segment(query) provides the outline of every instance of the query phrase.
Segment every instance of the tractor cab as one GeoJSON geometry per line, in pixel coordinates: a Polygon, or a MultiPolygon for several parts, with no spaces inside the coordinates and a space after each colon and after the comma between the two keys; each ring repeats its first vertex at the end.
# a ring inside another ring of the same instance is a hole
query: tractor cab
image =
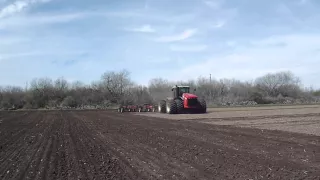
{"type": "Polygon", "coordinates": [[[190,86],[177,86],[177,85],[173,87],[172,86],[173,96],[174,99],[181,98],[184,93],[190,93],[190,86]]]}

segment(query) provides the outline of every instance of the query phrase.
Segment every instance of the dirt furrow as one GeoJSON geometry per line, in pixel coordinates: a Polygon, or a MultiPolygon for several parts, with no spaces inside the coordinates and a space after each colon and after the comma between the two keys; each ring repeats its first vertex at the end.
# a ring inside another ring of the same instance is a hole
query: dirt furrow
{"type": "MultiPolygon", "coordinates": [[[[173,122],[168,125],[168,121],[162,120],[162,123],[158,123],[156,127],[151,127],[148,121],[145,122],[145,128],[141,127],[142,124],[136,118],[133,124],[131,120],[125,119],[125,115],[114,115],[112,118],[110,115],[101,113],[97,121],[101,124],[98,126],[103,127],[103,120],[109,123],[119,124],[116,126],[118,131],[117,136],[113,137],[112,135],[115,131],[109,127],[109,136],[104,136],[109,138],[109,142],[119,142],[113,145],[122,148],[122,151],[127,152],[125,151],[133,152],[132,155],[137,155],[144,154],[145,157],[149,157],[146,151],[153,148],[161,148],[160,144],[166,144],[171,146],[159,150],[172,158],[169,159],[177,159],[181,161],[185,160],[187,163],[191,163],[195,167],[197,166],[203,177],[205,173],[200,171],[203,169],[213,170],[205,166],[202,160],[198,160],[197,153],[191,153],[199,150],[199,147],[208,147],[204,154],[210,161],[210,152],[220,149],[222,152],[214,155],[215,159],[218,158],[224,157],[223,152],[228,152],[225,158],[220,161],[220,166],[224,167],[229,165],[232,166],[233,161],[226,158],[233,155],[236,157],[240,157],[243,162],[238,165],[233,165],[237,173],[228,178],[234,178],[238,174],[247,172],[248,168],[244,166],[248,164],[259,164],[259,162],[270,163],[281,171],[270,173],[269,175],[273,175],[276,176],[282,172],[287,172],[286,168],[277,167],[277,164],[281,164],[284,158],[280,158],[280,160],[264,158],[249,150],[249,154],[245,151],[240,151],[228,148],[228,145],[214,145],[214,143],[198,141],[196,138],[187,135],[184,137],[177,134],[168,134],[165,129],[158,129],[164,124],[171,128],[175,126],[173,122]],[[143,150],[139,150],[143,153],[134,152],[135,148],[131,145],[136,145],[141,147],[141,140],[145,145],[143,150]],[[156,138],[159,137],[170,140],[167,142],[156,138]],[[191,142],[197,145],[194,149],[190,145],[191,142]],[[139,131],[134,130],[133,127],[139,129],[139,131]],[[169,141],[175,138],[178,140],[169,141]],[[118,144],[121,139],[122,144],[118,144]],[[125,145],[125,148],[121,147],[125,145]],[[189,150],[191,151],[184,151],[189,150]]],[[[289,163],[289,170],[290,168],[296,169],[296,173],[304,174],[304,166],[294,163],[289,163]]],[[[179,126],[171,130],[186,134],[186,132],[181,132],[183,128],[179,126]]],[[[201,137],[202,131],[197,130],[198,134],[196,135],[201,137]]],[[[225,141],[232,139],[223,138],[219,140],[225,141]]],[[[209,126],[200,125],[205,129],[209,126]]],[[[247,138],[244,135],[240,140],[247,138]]],[[[227,172],[225,175],[230,175],[231,172],[227,172]]],[[[257,167],[256,166],[252,166],[253,170],[257,167]]],[[[162,163],[160,167],[164,167],[162,163]]],[[[268,172],[264,176],[268,176],[268,172]]],[[[127,116],[127,118],[133,118],[128,116],[127,116]]],[[[169,174],[170,170],[166,172],[169,174]]],[[[89,113],[88,116],[92,117],[89,113]]],[[[237,144],[242,144],[238,142],[237,144]]],[[[271,151],[270,153],[274,155],[271,151]]],[[[238,161],[238,163],[242,161],[238,161]]]]}
{"type": "MultiPolygon", "coordinates": [[[[60,127],[58,132],[57,133],[57,140],[56,145],[57,147],[53,163],[50,167],[52,174],[52,179],[68,179],[71,175],[72,171],[70,159],[68,159],[68,152],[67,141],[68,139],[66,135],[66,134],[70,133],[67,130],[67,122],[63,117],[62,113],[59,112],[58,114],[60,127]]],[[[71,176],[73,177],[75,178],[75,176],[71,176]]],[[[77,162],[72,163],[75,164],[75,163],[77,162]]]]}
{"type": "Polygon", "coordinates": [[[20,136],[12,136],[12,139],[8,138],[4,143],[1,143],[3,148],[0,152],[0,172],[1,178],[11,177],[15,177],[17,174],[21,172],[21,163],[24,163],[24,159],[29,157],[27,152],[28,152],[32,150],[33,146],[37,144],[35,141],[35,136],[28,134],[28,132],[37,128],[34,124],[38,124],[41,120],[41,114],[35,113],[23,118],[20,118],[23,116],[18,116],[18,119],[15,119],[11,122],[13,126],[19,126],[21,127],[20,123],[26,125],[22,128],[24,128],[24,130],[20,131],[25,133],[20,133],[20,136]],[[32,123],[30,122],[26,123],[22,122],[28,119],[29,118],[36,120],[32,123]],[[5,144],[10,141],[10,144],[5,144]]]}
{"type": "Polygon", "coordinates": [[[48,142],[47,140],[47,136],[49,136],[49,131],[51,127],[52,123],[47,124],[47,119],[46,121],[47,116],[42,115],[44,116],[40,116],[41,120],[37,125],[37,129],[31,131],[32,136],[30,136],[34,138],[34,144],[29,147],[33,147],[28,150],[27,160],[24,161],[24,163],[20,164],[24,166],[21,169],[21,173],[19,179],[34,179],[35,177],[39,172],[39,165],[41,161],[41,158],[44,153],[44,148],[48,142]]]}
{"type": "MultiPolygon", "coordinates": [[[[183,123],[173,121],[171,127],[178,126],[178,128],[171,128],[166,131],[172,135],[178,135],[184,137],[191,137],[200,141],[206,141],[214,144],[231,148],[246,152],[251,150],[254,153],[258,155],[264,155],[268,157],[272,154],[274,158],[282,159],[287,157],[288,161],[295,161],[299,163],[304,163],[307,161],[317,167],[319,166],[320,156],[315,156],[319,153],[320,145],[320,139],[316,136],[308,136],[309,141],[307,141],[303,138],[296,138],[302,135],[297,136],[292,133],[290,134],[277,131],[255,130],[248,128],[242,128],[223,126],[205,126],[197,122],[183,123]],[[287,148],[279,149],[279,144],[287,148]],[[241,142],[245,141],[245,143],[238,143],[241,142]],[[307,151],[310,153],[305,153],[307,151]]],[[[164,130],[166,126],[165,123],[161,123],[156,124],[148,123],[148,127],[152,128],[155,130],[159,129],[164,130]]],[[[143,123],[138,122],[148,118],[143,117],[133,123],[137,126],[143,127],[143,123]]],[[[157,120],[149,120],[154,123],[157,120]]],[[[113,118],[116,119],[120,117],[117,116],[113,118]]],[[[163,121],[167,120],[160,120],[163,121]]]]}
{"type": "Polygon", "coordinates": [[[65,144],[64,144],[67,162],[68,162],[67,177],[76,177],[80,179],[86,179],[88,178],[88,174],[82,160],[83,156],[83,150],[80,148],[78,148],[76,140],[79,137],[75,137],[80,134],[84,132],[75,131],[74,133],[74,128],[77,124],[72,123],[72,119],[65,115],[68,112],[63,112],[65,113],[61,113],[61,118],[63,119],[63,123],[65,123],[65,127],[63,135],[63,139],[65,140],[65,144]]]}
{"type": "MultiPolygon", "coordinates": [[[[286,179],[320,179],[320,141],[319,136],[314,136],[294,133],[219,125],[206,124],[198,120],[173,120],[133,115],[129,113],[118,113],[107,111],[74,111],[44,111],[14,112],[1,113],[0,134],[6,138],[0,137],[0,166],[0,179],[7,179],[135,179],[286,179]]],[[[227,121],[240,120],[239,117],[223,119],[227,121]]],[[[303,115],[290,115],[285,118],[297,118],[303,115]]],[[[315,116],[315,114],[309,114],[302,117],[315,116]]]]}
{"type": "Polygon", "coordinates": [[[39,150],[41,151],[37,157],[38,157],[36,161],[35,162],[34,166],[33,166],[36,171],[36,172],[33,178],[31,179],[42,179],[47,174],[48,166],[52,152],[52,149],[54,132],[58,127],[54,126],[56,125],[56,120],[57,120],[53,113],[51,113],[47,115],[45,121],[49,122],[48,123],[47,127],[44,131],[43,135],[44,139],[44,144],[43,144],[41,149],[39,150]]]}
{"type": "Polygon", "coordinates": [[[89,148],[89,156],[87,156],[91,166],[96,168],[94,169],[98,170],[106,169],[101,172],[102,174],[96,172],[98,177],[102,178],[105,177],[115,179],[136,179],[137,172],[132,171],[128,162],[124,161],[121,155],[116,151],[112,150],[113,146],[110,147],[111,144],[105,142],[100,139],[95,130],[90,129],[89,127],[92,127],[93,122],[92,119],[88,119],[84,116],[80,116],[74,113],[72,113],[73,118],[76,120],[78,124],[82,126],[81,133],[82,131],[83,140],[87,141],[83,143],[89,148]],[[97,151],[103,155],[101,156],[97,156],[97,151]]]}
{"type": "Polygon", "coordinates": [[[51,143],[47,150],[48,151],[45,158],[45,162],[44,169],[41,175],[41,179],[58,179],[57,176],[57,171],[59,167],[58,165],[58,161],[61,160],[59,154],[59,148],[61,148],[59,141],[61,136],[62,126],[62,119],[57,116],[55,118],[55,123],[53,128],[54,130],[50,140],[52,142],[51,143]]]}
{"type": "Polygon", "coordinates": [[[25,119],[27,119],[29,114],[30,113],[23,113],[19,112],[21,113],[12,114],[8,114],[8,117],[4,117],[1,119],[0,128],[0,150],[5,148],[7,144],[13,143],[12,142],[12,138],[17,138],[21,137],[22,134],[24,134],[28,127],[28,125],[32,124],[33,126],[33,122],[24,122],[20,120],[25,119]]]}

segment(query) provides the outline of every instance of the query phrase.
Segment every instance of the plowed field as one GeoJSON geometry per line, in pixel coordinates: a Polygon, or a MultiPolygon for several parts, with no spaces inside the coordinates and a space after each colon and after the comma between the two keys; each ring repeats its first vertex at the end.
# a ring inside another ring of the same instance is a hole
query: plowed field
{"type": "MultiPolygon", "coordinates": [[[[320,179],[320,136],[315,135],[264,129],[256,124],[258,128],[253,128],[248,126],[262,118],[247,115],[247,120],[241,116],[230,115],[222,117],[204,118],[196,120],[192,119],[186,120],[179,118],[175,120],[155,117],[134,115],[130,113],[120,113],[108,111],[18,111],[14,112],[0,112],[0,179],[124,179],[278,179],[320,179]],[[228,123],[234,121],[239,123],[228,123]]],[[[311,116],[315,124],[319,122],[319,115],[312,111],[313,115],[298,117],[302,120],[310,121],[311,116]]],[[[298,118],[285,114],[280,117],[269,116],[270,124],[274,122],[276,118],[298,118]]]]}

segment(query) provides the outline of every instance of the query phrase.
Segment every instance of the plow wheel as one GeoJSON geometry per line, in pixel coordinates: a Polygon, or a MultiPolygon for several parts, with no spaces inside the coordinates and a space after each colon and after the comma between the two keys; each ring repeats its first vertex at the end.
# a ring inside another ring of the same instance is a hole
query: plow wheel
{"type": "Polygon", "coordinates": [[[162,113],[166,113],[166,104],[165,100],[161,100],[158,105],[158,112],[162,113]]]}
{"type": "Polygon", "coordinates": [[[173,100],[168,100],[166,103],[166,112],[169,114],[173,114],[177,113],[177,105],[175,101],[173,100]]]}

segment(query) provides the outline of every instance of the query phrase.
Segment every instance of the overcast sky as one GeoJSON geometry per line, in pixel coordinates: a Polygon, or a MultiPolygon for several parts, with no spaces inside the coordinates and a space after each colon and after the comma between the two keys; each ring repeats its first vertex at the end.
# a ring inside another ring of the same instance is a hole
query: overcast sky
{"type": "Polygon", "coordinates": [[[286,70],[290,70],[302,79],[304,85],[320,88],[320,22],[320,1],[316,0],[133,0],[16,0],[0,0],[0,85],[22,85],[36,77],[44,77],[57,78],[62,76],[69,80],[80,80],[86,83],[99,79],[101,74],[106,71],[126,69],[131,72],[133,80],[139,83],[147,84],[149,79],[162,76],[171,80],[194,79],[201,76],[220,78],[234,78],[242,80],[251,80],[266,73],[286,70]]]}

